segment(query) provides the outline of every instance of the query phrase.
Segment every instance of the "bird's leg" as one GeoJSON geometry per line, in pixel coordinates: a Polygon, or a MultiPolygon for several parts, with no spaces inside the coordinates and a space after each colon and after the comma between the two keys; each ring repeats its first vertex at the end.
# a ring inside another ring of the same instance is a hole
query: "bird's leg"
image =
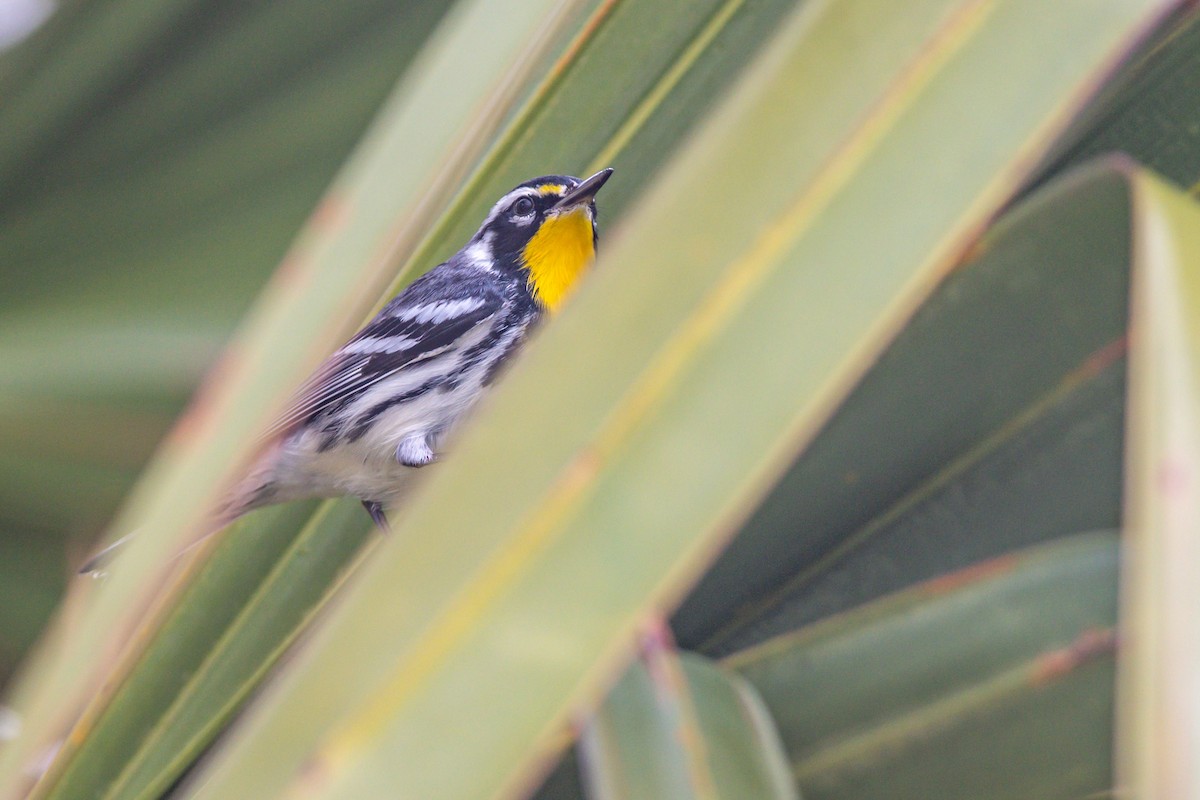
{"type": "MultiPolygon", "coordinates": [[[[415,468],[424,466],[435,460],[436,456],[429,444],[428,436],[424,434],[414,434],[403,439],[397,447],[395,455],[397,462],[404,466],[415,468]]],[[[362,500],[362,504],[379,528],[386,533],[390,530],[384,509],[381,503],[369,500],[362,500]]]]}
{"type": "Polygon", "coordinates": [[[414,434],[403,439],[397,447],[395,456],[398,463],[406,467],[418,468],[427,465],[435,460],[436,456],[430,446],[428,436],[424,434],[414,434]]]}
{"type": "Polygon", "coordinates": [[[361,500],[362,504],[378,528],[385,533],[389,532],[390,528],[383,505],[379,502],[367,500],[361,500]]]}

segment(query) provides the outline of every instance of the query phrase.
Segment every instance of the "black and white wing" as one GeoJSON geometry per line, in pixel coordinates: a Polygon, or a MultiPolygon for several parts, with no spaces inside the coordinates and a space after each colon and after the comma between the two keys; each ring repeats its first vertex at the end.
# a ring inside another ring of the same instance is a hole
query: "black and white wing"
{"type": "Polygon", "coordinates": [[[290,432],[310,421],[336,414],[359,398],[374,385],[403,371],[440,358],[453,358],[466,337],[481,326],[489,325],[504,308],[504,296],[498,289],[483,281],[455,281],[452,274],[437,275],[429,273],[392,301],[345,345],[332,355],[299,390],[290,406],[267,433],[268,440],[290,432]]]}

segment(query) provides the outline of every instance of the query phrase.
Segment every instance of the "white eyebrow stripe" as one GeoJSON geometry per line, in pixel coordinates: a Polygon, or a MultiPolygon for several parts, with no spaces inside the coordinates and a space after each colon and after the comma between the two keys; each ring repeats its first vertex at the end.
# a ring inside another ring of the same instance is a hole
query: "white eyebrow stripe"
{"type": "Polygon", "coordinates": [[[541,195],[535,187],[520,187],[511,191],[498,200],[494,205],[488,215],[480,226],[480,229],[486,228],[500,213],[501,211],[518,198],[524,196],[535,199],[541,195]]]}

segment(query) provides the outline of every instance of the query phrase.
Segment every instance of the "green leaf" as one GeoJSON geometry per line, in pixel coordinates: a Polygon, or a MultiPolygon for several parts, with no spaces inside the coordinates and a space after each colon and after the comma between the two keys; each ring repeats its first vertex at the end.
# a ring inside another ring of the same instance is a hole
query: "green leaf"
{"type": "Polygon", "coordinates": [[[799,800],[775,730],[752,687],[699,656],[674,654],[655,647],[628,670],[584,729],[581,744],[589,800],[685,800],[691,798],[749,798],[799,800]]]}
{"type": "Polygon", "coordinates": [[[536,800],[587,800],[582,784],[581,770],[575,749],[567,752],[558,765],[542,785],[532,797],[536,800]]]}
{"type": "Polygon", "coordinates": [[[716,654],[728,653],[923,580],[1020,547],[1078,531],[1119,526],[1130,231],[1128,178],[1124,167],[1110,160],[1078,170],[1023,201],[998,221],[913,318],[803,454],[795,461],[677,614],[674,623],[682,644],[716,654]]]}
{"type": "Polygon", "coordinates": [[[1200,67],[1200,11],[1194,7],[1178,10],[1176,18],[1153,35],[1107,85],[1099,98],[1077,119],[1057,143],[1038,170],[1038,183],[1081,163],[1115,151],[1123,153],[1193,193],[1200,178],[1200,87],[1193,78],[1200,67]]]}
{"type": "Polygon", "coordinates": [[[1130,333],[1130,365],[1125,568],[1123,572],[1122,651],[1120,662],[1118,788],[1139,797],[1185,797],[1200,791],[1200,769],[1194,756],[1200,746],[1200,725],[1193,701],[1200,691],[1200,652],[1195,643],[1196,610],[1200,605],[1200,413],[1200,208],[1185,195],[1148,175],[1135,175],[1132,181],[1135,237],[1130,333]]]}
{"type": "MultiPolygon", "coordinates": [[[[353,564],[354,552],[375,531],[357,501],[323,505],[314,516],[312,502],[264,510],[253,550],[237,546],[237,538],[252,533],[234,528],[228,541],[217,548],[201,574],[191,583],[170,616],[162,623],[160,639],[148,647],[95,727],[75,763],[81,771],[94,761],[104,766],[105,797],[157,797],[169,787],[230,719],[305,623],[311,619],[325,592],[336,586],[353,564]],[[135,738],[135,723],[147,728],[135,738]]],[[[71,773],[67,773],[57,791],[72,792],[71,773]]]]}
{"type": "Polygon", "coordinates": [[[1089,15],[1032,2],[896,5],[865,2],[805,5],[781,30],[742,83],[639,204],[632,220],[611,239],[595,280],[514,371],[448,463],[408,507],[400,529],[372,555],[320,633],[192,787],[196,797],[269,796],[359,797],[368,794],[492,796],[526,789],[560,741],[555,731],[614,667],[639,617],[676,599],[784,464],[819,426],[984,219],[1018,182],[1024,166],[1085,96],[1098,67],[1114,56],[1153,5],[1089,4],[1089,15]],[[381,641],[373,614],[389,608],[391,635],[381,641]],[[989,82],[991,102],[981,106],[973,79],[989,82]]]}
{"type": "Polygon", "coordinates": [[[757,688],[780,733],[805,798],[972,798],[1081,797],[1110,788],[1114,624],[1116,618],[1117,542],[1112,534],[1092,534],[1026,551],[953,574],[755,647],[725,662],[757,688]]]}

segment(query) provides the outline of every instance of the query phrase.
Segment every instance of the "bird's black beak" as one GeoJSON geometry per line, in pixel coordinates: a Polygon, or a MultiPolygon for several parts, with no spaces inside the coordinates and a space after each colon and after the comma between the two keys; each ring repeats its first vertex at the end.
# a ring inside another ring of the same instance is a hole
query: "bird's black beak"
{"type": "Polygon", "coordinates": [[[584,204],[591,202],[596,194],[613,173],[613,168],[605,168],[586,179],[555,203],[550,210],[554,212],[560,212],[584,204]]]}

